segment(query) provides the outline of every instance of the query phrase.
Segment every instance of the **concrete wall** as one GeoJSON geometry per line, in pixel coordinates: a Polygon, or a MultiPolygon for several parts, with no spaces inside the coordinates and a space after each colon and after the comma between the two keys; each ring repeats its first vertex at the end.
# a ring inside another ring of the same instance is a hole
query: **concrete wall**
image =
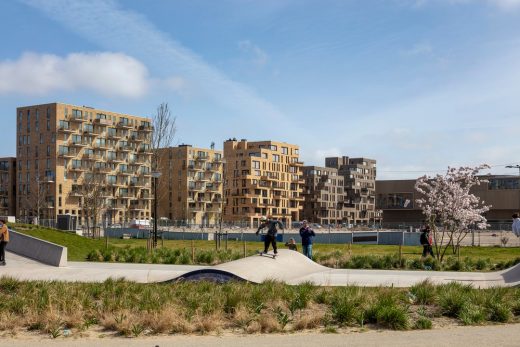
{"type": "Polygon", "coordinates": [[[10,230],[10,241],[7,245],[6,249],[11,252],[50,265],[60,267],[67,266],[67,247],[65,247],[49,242],[10,230]]]}

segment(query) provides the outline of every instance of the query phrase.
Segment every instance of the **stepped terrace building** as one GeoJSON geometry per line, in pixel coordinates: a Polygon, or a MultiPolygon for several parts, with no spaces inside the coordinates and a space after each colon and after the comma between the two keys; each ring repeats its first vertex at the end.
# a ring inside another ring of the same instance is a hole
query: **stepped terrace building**
{"type": "Polygon", "coordinates": [[[277,219],[289,226],[294,221],[299,221],[302,209],[303,198],[302,193],[303,180],[301,170],[303,165],[299,160],[299,146],[293,145],[281,142],[269,141],[249,142],[245,140],[230,139],[224,142],[224,157],[226,161],[225,169],[224,196],[225,201],[224,218],[225,222],[240,223],[252,226],[257,226],[262,216],[269,216],[277,219]]]}
{"type": "Polygon", "coordinates": [[[7,216],[16,216],[16,158],[7,157],[5,158],[0,158],[0,216],[6,217],[7,216]]]}
{"type": "Polygon", "coordinates": [[[178,224],[216,225],[220,222],[222,214],[223,174],[223,162],[222,151],[212,149],[196,148],[189,145],[181,145],[177,147],[159,149],[159,166],[162,174],[159,180],[158,190],[159,208],[159,216],[168,218],[178,224]]]}
{"type": "Polygon", "coordinates": [[[380,222],[380,214],[375,207],[375,192],[376,170],[376,160],[365,158],[351,158],[345,156],[341,157],[336,157],[326,158],[325,162],[327,167],[338,169],[338,174],[344,177],[345,205],[344,221],[349,224],[366,225],[380,222]]]}
{"type": "Polygon", "coordinates": [[[331,224],[340,224],[343,222],[344,198],[344,177],[338,174],[338,170],[334,168],[330,168],[314,166],[303,166],[303,178],[305,182],[303,189],[304,202],[302,219],[306,219],[310,222],[326,225],[331,224]]]}
{"type": "Polygon", "coordinates": [[[26,218],[38,215],[44,219],[55,219],[57,215],[66,214],[77,216],[80,224],[85,223],[85,216],[95,214],[98,221],[105,216],[110,222],[117,223],[135,219],[150,219],[151,195],[151,177],[150,166],[152,153],[150,142],[152,128],[150,119],[86,107],[60,103],[47,104],[21,107],[17,108],[17,155],[18,167],[17,212],[19,217],[26,218]],[[92,196],[95,192],[95,207],[92,196]]]}

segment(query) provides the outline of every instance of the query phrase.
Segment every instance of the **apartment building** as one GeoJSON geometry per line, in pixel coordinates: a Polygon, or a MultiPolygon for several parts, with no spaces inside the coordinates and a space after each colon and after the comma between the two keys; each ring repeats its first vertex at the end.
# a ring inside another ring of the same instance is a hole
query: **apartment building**
{"type": "Polygon", "coordinates": [[[190,145],[181,145],[177,147],[159,149],[159,166],[162,174],[158,183],[159,216],[167,218],[179,224],[217,225],[221,221],[223,198],[223,160],[222,151],[213,149],[195,148],[190,145]]]}
{"type": "Polygon", "coordinates": [[[224,157],[226,161],[225,167],[224,196],[225,201],[224,216],[224,221],[236,223],[242,222],[248,225],[257,226],[262,216],[269,216],[277,219],[288,225],[295,221],[299,221],[302,209],[303,200],[302,191],[303,182],[301,170],[303,165],[299,160],[299,146],[281,142],[269,141],[248,142],[245,138],[241,140],[231,139],[224,142],[224,157]]]}
{"type": "MultiPolygon", "coordinates": [[[[396,227],[400,225],[411,225],[420,226],[424,219],[421,208],[415,202],[423,196],[415,190],[415,186],[416,180],[381,180],[376,182],[377,202],[377,208],[383,210],[383,226],[390,227],[396,227]]],[[[479,185],[472,188],[471,193],[477,196],[487,205],[491,205],[491,209],[484,214],[492,228],[499,227],[505,228],[504,223],[511,223],[513,213],[519,213],[520,209],[520,176],[504,175],[488,175],[480,177],[486,181],[479,185]]]]}
{"type": "Polygon", "coordinates": [[[325,160],[326,167],[334,168],[338,170],[338,174],[344,177],[345,203],[344,221],[349,224],[353,224],[357,225],[364,224],[372,224],[380,221],[380,214],[375,207],[375,192],[376,170],[376,160],[365,158],[352,158],[344,156],[342,157],[330,157],[325,160]]]}
{"type": "Polygon", "coordinates": [[[343,223],[344,206],[344,177],[339,175],[337,168],[332,168],[313,166],[303,166],[303,173],[304,184],[303,191],[304,200],[302,218],[310,222],[324,225],[333,224],[339,224],[343,223]]]}
{"type": "Polygon", "coordinates": [[[79,222],[83,224],[87,204],[86,193],[92,195],[92,190],[100,190],[95,200],[98,205],[97,218],[107,218],[108,222],[117,223],[135,219],[149,219],[152,195],[150,166],[152,153],[150,143],[152,128],[151,119],[91,108],[61,103],[52,103],[17,108],[17,186],[17,209],[19,217],[28,218],[38,215],[44,219],[55,219],[56,215],[69,214],[78,217],[79,222]]]}
{"type": "Polygon", "coordinates": [[[16,216],[16,158],[10,157],[6,157],[4,158],[0,158],[0,216],[16,216]]]}

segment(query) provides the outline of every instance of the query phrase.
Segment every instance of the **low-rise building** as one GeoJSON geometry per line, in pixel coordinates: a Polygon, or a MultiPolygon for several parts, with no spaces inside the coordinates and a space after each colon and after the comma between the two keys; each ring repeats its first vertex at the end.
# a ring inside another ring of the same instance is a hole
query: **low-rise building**
{"type": "MultiPolygon", "coordinates": [[[[424,219],[422,212],[416,201],[421,198],[421,194],[415,190],[415,186],[416,180],[381,180],[376,182],[377,202],[377,208],[383,210],[383,226],[390,227],[395,227],[401,225],[421,225],[424,219]]],[[[472,188],[471,192],[481,199],[487,205],[491,205],[491,209],[485,215],[489,224],[494,225],[504,223],[510,223],[512,214],[520,212],[520,176],[498,175],[490,175],[481,177],[488,181],[472,188]]]]}

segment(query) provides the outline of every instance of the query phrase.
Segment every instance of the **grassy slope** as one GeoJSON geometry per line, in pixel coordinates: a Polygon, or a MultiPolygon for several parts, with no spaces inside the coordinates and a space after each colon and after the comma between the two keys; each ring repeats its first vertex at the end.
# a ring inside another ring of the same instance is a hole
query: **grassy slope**
{"type": "MultiPolygon", "coordinates": [[[[88,253],[95,249],[101,249],[105,247],[105,242],[103,239],[99,240],[88,239],[71,233],[52,229],[40,228],[30,225],[13,225],[13,229],[26,234],[68,247],[68,259],[71,261],[81,261],[85,260],[88,253]]],[[[520,256],[520,248],[478,247],[463,247],[461,250],[461,257],[469,257],[474,259],[483,258],[489,258],[495,262],[512,260],[520,256]]],[[[352,255],[377,255],[394,254],[398,252],[399,246],[373,245],[351,245],[351,249],[352,255]]],[[[314,253],[348,252],[350,245],[342,244],[314,244],[314,253]]],[[[146,247],[146,240],[138,240],[134,239],[128,240],[114,239],[110,239],[108,244],[118,247],[146,247]]],[[[164,240],[164,247],[175,249],[176,248],[190,248],[193,241],[173,240],[164,240]]],[[[414,246],[405,246],[403,249],[403,256],[407,258],[416,258],[421,257],[422,247],[414,246]]],[[[195,249],[204,249],[208,250],[215,249],[215,241],[207,241],[197,240],[193,242],[195,249]]],[[[260,242],[246,242],[247,251],[263,249],[263,244],[260,242]]],[[[228,249],[243,251],[243,243],[235,241],[228,241],[228,249]]],[[[221,246],[223,250],[225,244],[222,240],[221,246]]],[[[449,250],[447,255],[450,255],[449,250]]]]}

